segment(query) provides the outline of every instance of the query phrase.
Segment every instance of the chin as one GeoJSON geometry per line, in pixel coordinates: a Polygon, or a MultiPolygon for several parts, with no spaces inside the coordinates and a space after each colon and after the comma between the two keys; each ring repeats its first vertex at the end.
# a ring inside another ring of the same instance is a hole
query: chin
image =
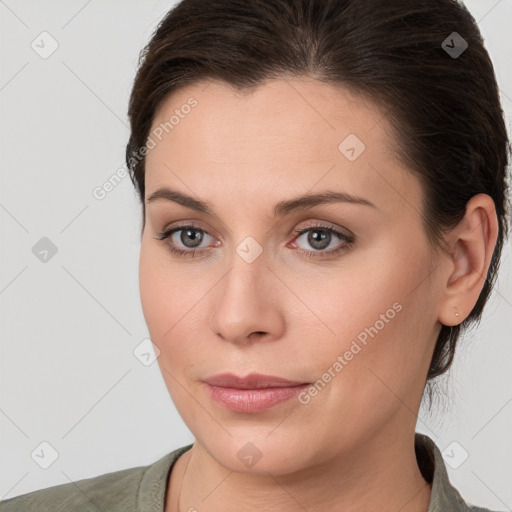
{"type": "Polygon", "coordinates": [[[210,455],[220,464],[230,471],[241,473],[267,476],[269,472],[274,476],[292,473],[300,469],[304,461],[304,455],[303,450],[299,450],[296,446],[304,446],[303,442],[290,436],[281,436],[273,434],[267,437],[268,433],[255,435],[248,434],[229,437],[223,436],[224,441],[220,443],[218,438],[202,444],[210,455]]]}

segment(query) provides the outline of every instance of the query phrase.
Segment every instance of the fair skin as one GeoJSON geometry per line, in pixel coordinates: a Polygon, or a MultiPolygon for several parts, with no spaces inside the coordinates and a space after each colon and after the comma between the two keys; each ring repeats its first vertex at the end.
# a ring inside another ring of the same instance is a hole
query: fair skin
{"type": "Polygon", "coordinates": [[[454,325],[465,319],[478,299],[497,237],[497,223],[493,201],[484,194],[473,197],[460,224],[449,235],[447,252],[433,252],[421,222],[422,189],[417,178],[392,155],[391,130],[380,107],[344,90],[310,78],[270,80],[250,93],[240,94],[220,82],[189,84],[165,98],[155,115],[152,129],[165,122],[193,95],[198,104],[147,153],[145,199],[163,186],[210,204],[212,215],[163,199],[147,202],[140,257],[140,288],[143,310],[152,341],[161,350],[157,361],[175,406],[195,438],[194,446],[177,460],[170,477],[165,512],[206,511],[339,511],[427,512],[432,487],[422,478],[414,452],[415,426],[429,364],[441,324],[454,325]],[[202,378],[227,371],[242,376],[255,372],[311,383],[316,382],[368,327],[376,326],[382,314],[389,314],[379,331],[306,405],[293,398],[261,413],[249,414],[227,410],[211,399],[202,378]],[[375,206],[344,202],[321,204],[274,217],[273,206],[284,200],[328,190],[362,197],[375,206]],[[356,134],[367,148],[352,162],[337,147],[350,134],[356,134]],[[250,235],[262,251],[250,264],[236,249],[250,235]],[[262,456],[249,468],[236,455],[250,441],[262,456]],[[354,237],[352,245],[312,225],[313,221],[354,237]],[[185,228],[163,241],[155,237],[172,227],[196,226],[189,238],[185,228]],[[311,242],[318,230],[331,240],[323,248],[311,242]],[[169,246],[197,254],[181,256],[170,253],[169,246]],[[193,237],[203,234],[202,242],[196,248],[193,237]],[[308,232],[298,236],[293,230],[309,228],[308,232]]]}

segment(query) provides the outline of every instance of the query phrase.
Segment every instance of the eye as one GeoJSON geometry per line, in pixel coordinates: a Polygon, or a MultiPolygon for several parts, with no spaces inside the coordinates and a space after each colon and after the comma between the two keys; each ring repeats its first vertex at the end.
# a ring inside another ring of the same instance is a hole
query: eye
{"type": "Polygon", "coordinates": [[[297,236],[296,240],[300,240],[303,236],[305,243],[314,249],[313,251],[299,247],[299,251],[303,253],[308,257],[314,258],[318,258],[330,256],[337,254],[350,248],[354,242],[354,237],[350,235],[345,234],[338,230],[332,225],[325,225],[321,223],[315,223],[302,229],[298,229],[293,232],[297,236]],[[326,249],[334,243],[335,247],[334,249],[326,251],[326,249]],[[341,242],[336,248],[336,241],[341,242]]]}
{"type": "Polygon", "coordinates": [[[167,240],[166,245],[171,253],[181,256],[194,256],[198,252],[203,252],[204,249],[197,250],[201,245],[202,242],[208,237],[213,238],[204,230],[196,226],[190,225],[186,225],[184,226],[175,227],[159,234],[155,239],[162,240],[167,240]],[[186,248],[184,249],[180,248],[180,244],[186,248]]]}
{"type": "MultiPolygon", "coordinates": [[[[355,240],[353,236],[343,233],[330,224],[314,223],[302,229],[297,229],[292,233],[295,235],[294,243],[305,235],[309,233],[304,242],[314,249],[313,250],[305,249],[299,246],[298,251],[307,257],[312,258],[319,258],[332,256],[348,249],[352,246],[355,240]],[[340,242],[334,249],[328,250],[324,250],[337,241],[340,242]]],[[[207,245],[201,245],[210,238],[216,240],[203,229],[197,226],[191,225],[182,225],[166,230],[155,237],[158,240],[165,241],[168,249],[173,254],[183,257],[193,257],[198,253],[204,253],[208,252],[207,245]]],[[[218,239],[213,246],[221,245],[218,239]]]]}

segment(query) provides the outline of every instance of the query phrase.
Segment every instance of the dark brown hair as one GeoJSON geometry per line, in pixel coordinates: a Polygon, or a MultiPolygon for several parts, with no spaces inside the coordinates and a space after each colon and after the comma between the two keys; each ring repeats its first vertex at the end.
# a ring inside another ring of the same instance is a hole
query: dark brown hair
{"type": "Polygon", "coordinates": [[[463,218],[467,201],[479,193],[486,193],[494,200],[499,226],[499,235],[482,291],[474,308],[461,325],[441,327],[426,382],[445,372],[451,366],[461,329],[478,322],[496,279],[503,244],[509,229],[508,178],[511,149],[499,97],[499,91],[493,67],[475,20],[462,3],[450,0],[182,0],[164,16],[139,58],[139,65],[129,103],[130,137],[126,149],[126,162],[142,203],[143,229],[145,220],[144,186],[145,158],[139,153],[147,141],[156,109],[170,92],[203,79],[221,80],[239,90],[249,90],[269,79],[287,76],[310,76],[327,83],[349,88],[383,108],[392,127],[398,156],[422,182],[425,198],[422,213],[426,232],[433,247],[442,247],[444,234],[463,218]],[[468,46],[459,56],[449,49],[463,49],[464,40],[468,46]]]}

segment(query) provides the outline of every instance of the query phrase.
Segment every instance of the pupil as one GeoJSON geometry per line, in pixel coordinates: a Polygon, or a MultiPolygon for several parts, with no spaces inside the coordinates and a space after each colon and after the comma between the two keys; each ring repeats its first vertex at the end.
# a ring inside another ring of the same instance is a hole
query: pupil
{"type": "Polygon", "coordinates": [[[311,232],[308,241],[312,246],[318,249],[323,249],[329,245],[330,238],[330,234],[324,231],[320,230],[316,230],[311,232]],[[327,239],[327,243],[323,243],[326,241],[327,239]]]}
{"type": "Polygon", "coordinates": [[[191,239],[194,243],[190,246],[192,247],[196,247],[201,243],[202,239],[202,234],[200,234],[198,230],[192,229],[187,229],[183,231],[182,232],[181,240],[184,244],[185,245],[190,247],[187,242],[191,239]],[[190,239],[188,240],[187,240],[183,237],[187,237],[190,239]]]}

